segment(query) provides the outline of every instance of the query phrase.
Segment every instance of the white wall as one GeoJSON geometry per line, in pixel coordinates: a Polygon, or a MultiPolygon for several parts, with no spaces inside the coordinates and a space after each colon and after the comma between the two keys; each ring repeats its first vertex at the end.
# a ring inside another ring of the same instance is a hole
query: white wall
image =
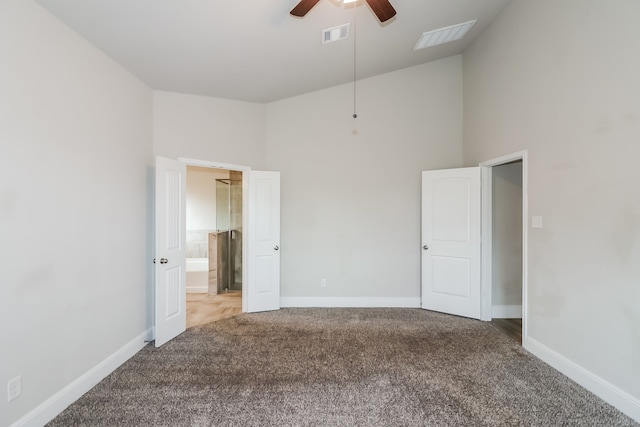
{"type": "Polygon", "coordinates": [[[247,166],[257,169],[263,167],[265,152],[265,105],[261,104],[166,92],[153,91],[153,138],[155,155],[173,158],[183,157],[222,163],[247,166]]]}
{"type": "Polygon", "coordinates": [[[637,22],[640,12],[640,2],[633,0],[513,0],[464,55],[464,89],[465,93],[464,148],[465,164],[470,165],[523,149],[529,149],[529,214],[543,216],[543,229],[530,229],[528,251],[529,273],[528,281],[529,337],[553,354],[568,359],[578,371],[582,369],[626,394],[627,409],[640,420],[640,238],[640,169],[637,164],[640,156],[640,27],[637,22]]]}
{"type": "Polygon", "coordinates": [[[357,119],[352,119],[353,87],[349,84],[272,103],[267,106],[267,168],[281,171],[282,222],[281,291],[284,298],[352,297],[365,298],[408,298],[419,302],[420,292],[420,180],[422,170],[462,166],[462,63],[460,55],[435,62],[360,81],[357,85],[357,119]],[[327,278],[327,288],[320,288],[320,278],[327,278]]]}
{"type": "Polygon", "coordinates": [[[29,412],[122,347],[132,344],[142,346],[144,332],[152,325],[145,309],[150,298],[150,264],[148,237],[151,154],[151,90],[54,18],[31,0],[3,0],[0,4],[0,215],[0,346],[0,425],[9,425],[29,412]],[[22,396],[7,404],[7,380],[22,375],[22,396]]]}
{"type": "Polygon", "coordinates": [[[492,167],[492,303],[493,307],[492,318],[520,318],[521,314],[515,315],[516,310],[521,312],[522,298],[522,221],[522,195],[523,191],[522,176],[522,161],[492,167]]]}
{"type": "Polygon", "coordinates": [[[229,171],[202,167],[188,166],[187,171],[186,212],[186,230],[216,230],[216,179],[229,179],[229,171]]]}

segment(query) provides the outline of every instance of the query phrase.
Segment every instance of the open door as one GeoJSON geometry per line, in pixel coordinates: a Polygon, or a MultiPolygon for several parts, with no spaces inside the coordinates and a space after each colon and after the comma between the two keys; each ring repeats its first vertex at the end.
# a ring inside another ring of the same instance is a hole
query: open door
{"type": "Polygon", "coordinates": [[[422,308],[477,319],[481,317],[481,277],[480,265],[481,243],[480,239],[481,221],[481,207],[480,198],[481,192],[480,167],[429,171],[422,172],[422,308]]]}
{"type": "Polygon", "coordinates": [[[186,252],[185,223],[186,203],[186,165],[179,161],[156,157],[156,189],[155,212],[156,217],[155,288],[155,344],[157,348],[186,330],[186,277],[185,264],[186,252]]]}
{"type": "Polygon", "coordinates": [[[248,292],[247,299],[247,312],[254,312],[276,310],[280,308],[280,172],[248,171],[248,241],[247,254],[248,282],[244,292],[248,292]]]}

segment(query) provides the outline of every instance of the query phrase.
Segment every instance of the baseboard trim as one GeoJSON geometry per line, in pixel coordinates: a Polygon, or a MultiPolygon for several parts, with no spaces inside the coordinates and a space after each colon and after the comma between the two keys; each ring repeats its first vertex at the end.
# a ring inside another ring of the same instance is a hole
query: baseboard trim
{"type": "Polygon", "coordinates": [[[186,293],[208,293],[208,287],[186,287],[186,293]]]}
{"type": "Polygon", "coordinates": [[[491,311],[491,318],[503,319],[505,318],[510,319],[515,319],[522,318],[522,305],[493,305],[491,311]]]}
{"type": "Polygon", "coordinates": [[[146,342],[152,338],[153,334],[152,330],[148,329],[84,374],[63,388],[41,404],[11,425],[11,427],[31,427],[42,426],[50,421],[116,369],[138,352],[146,345],[146,342]]]}
{"type": "Polygon", "coordinates": [[[640,423],[640,400],[563,356],[530,337],[526,337],[524,348],[546,363],[565,375],[636,421],[640,423]]]}
{"type": "Polygon", "coordinates": [[[325,308],[421,308],[421,299],[417,297],[402,298],[368,297],[363,298],[359,297],[281,297],[280,302],[282,308],[308,308],[312,307],[325,308]]]}

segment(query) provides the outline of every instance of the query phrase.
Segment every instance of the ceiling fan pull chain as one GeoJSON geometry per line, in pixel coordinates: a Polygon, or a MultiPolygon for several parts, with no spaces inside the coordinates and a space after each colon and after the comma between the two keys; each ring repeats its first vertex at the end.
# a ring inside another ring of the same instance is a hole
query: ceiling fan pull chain
{"type": "Polygon", "coordinates": [[[353,23],[353,78],[353,118],[355,119],[357,118],[356,107],[356,60],[356,12],[357,8],[354,2],[353,8],[354,12],[353,23]]]}

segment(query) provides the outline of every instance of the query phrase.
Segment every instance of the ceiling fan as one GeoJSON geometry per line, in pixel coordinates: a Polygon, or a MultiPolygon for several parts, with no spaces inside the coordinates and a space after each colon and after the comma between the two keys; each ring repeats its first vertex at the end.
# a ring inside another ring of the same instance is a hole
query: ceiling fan
{"type": "MultiPolygon", "coordinates": [[[[381,22],[385,22],[397,14],[395,10],[388,0],[365,0],[381,22]]],[[[290,14],[294,16],[301,17],[305,16],[320,0],[302,0],[291,10],[290,14]]],[[[355,0],[344,0],[345,3],[357,1],[355,0]]]]}

